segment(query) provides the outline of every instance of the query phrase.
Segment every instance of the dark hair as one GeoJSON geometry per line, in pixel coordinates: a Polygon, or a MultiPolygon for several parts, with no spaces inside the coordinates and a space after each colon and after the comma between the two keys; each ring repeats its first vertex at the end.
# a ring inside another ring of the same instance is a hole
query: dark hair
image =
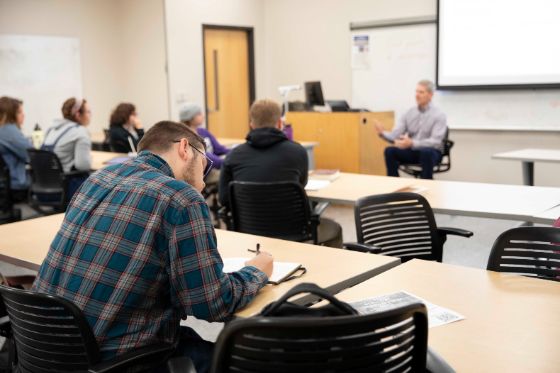
{"type": "Polygon", "coordinates": [[[68,98],[64,103],[61,110],[64,118],[71,121],[76,121],[76,114],[78,113],[83,114],[87,100],[83,99],[79,100],[75,98],[68,98]],[[79,108],[75,109],[75,104],[79,104],[79,108]]]}
{"type": "Polygon", "coordinates": [[[5,96],[0,97],[0,125],[11,123],[16,123],[18,110],[21,106],[24,103],[20,100],[5,96]]]}
{"type": "Polygon", "coordinates": [[[120,103],[114,110],[111,115],[110,120],[110,127],[121,127],[128,122],[130,116],[136,112],[136,109],[134,105],[130,103],[120,103]]]}
{"type": "Polygon", "coordinates": [[[190,144],[200,149],[206,150],[206,146],[203,138],[193,131],[188,127],[181,123],[169,121],[160,121],[148,130],[138,144],[138,151],[148,150],[157,153],[164,153],[173,145],[174,141],[184,138],[188,140],[190,144]]]}

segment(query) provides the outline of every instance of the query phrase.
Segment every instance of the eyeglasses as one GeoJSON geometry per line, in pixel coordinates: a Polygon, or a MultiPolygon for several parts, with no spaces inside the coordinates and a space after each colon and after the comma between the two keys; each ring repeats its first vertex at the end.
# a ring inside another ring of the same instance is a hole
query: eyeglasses
{"type": "MultiPolygon", "coordinates": [[[[209,174],[212,169],[213,165],[213,161],[207,156],[205,152],[203,152],[191,144],[189,142],[189,146],[201,154],[206,158],[207,162],[206,166],[204,170],[203,177],[204,179],[209,174]]],[[[179,143],[182,141],[180,140],[174,140],[173,143],[179,143]]]]}

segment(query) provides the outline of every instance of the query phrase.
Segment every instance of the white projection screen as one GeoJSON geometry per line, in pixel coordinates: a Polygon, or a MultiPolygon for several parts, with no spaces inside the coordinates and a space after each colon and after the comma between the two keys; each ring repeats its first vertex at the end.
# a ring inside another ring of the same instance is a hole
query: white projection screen
{"type": "Polygon", "coordinates": [[[560,0],[438,0],[437,70],[437,85],[439,89],[514,88],[560,87],[560,0]]]}

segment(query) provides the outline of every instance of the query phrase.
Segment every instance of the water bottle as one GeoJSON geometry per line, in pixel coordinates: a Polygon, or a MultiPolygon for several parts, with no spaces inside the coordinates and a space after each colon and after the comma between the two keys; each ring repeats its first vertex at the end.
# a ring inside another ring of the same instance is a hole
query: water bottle
{"type": "Polygon", "coordinates": [[[291,124],[285,124],[283,131],[287,138],[291,141],[293,141],[293,129],[291,124]]]}
{"type": "Polygon", "coordinates": [[[40,149],[44,141],[44,134],[41,128],[37,122],[31,136],[33,147],[36,149],[40,149]]]}

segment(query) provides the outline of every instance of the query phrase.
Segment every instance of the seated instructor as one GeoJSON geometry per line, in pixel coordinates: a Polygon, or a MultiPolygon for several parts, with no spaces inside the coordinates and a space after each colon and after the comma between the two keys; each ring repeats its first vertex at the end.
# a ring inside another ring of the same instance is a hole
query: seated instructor
{"type": "Polygon", "coordinates": [[[431,101],[434,93],[434,86],[432,82],[427,80],[422,80],[417,84],[416,93],[416,99],[417,105],[406,112],[397,125],[391,132],[384,131],[383,126],[377,121],[376,130],[381,137],[395,145],[385,148],[385,159],[388,176],[399,177],[398,168],[400,164],[420,164],[422,168],[421,179],[433,179],[433,167],[440,162],[442,157],[443,143],[447,132],[446,115],[439,109],[433,106],[431,101]]]}
{"type": "Polygon", "coordinates": [[[66,213],[64,221],[39,271],[34,287],[36,291],[58,295],[75,303],[84,313],[100,346],[103,360],[141,347],[159,342],[171,342],[179,338],[177,354],[191,357],[199,372],[208,370],[213,344],[203,340],[191,329],[180,326],[180,321],[190,315],[209,321],[225,321],[240,308],[248,304],[265,284],[272,271],[272,256],[263,252],[247,262],[245,267],[235,273],[224,273],[222,259],[217,249],[217,243],[208,208],[200,192],[204,188],[203,171],[207,163],[203,140],[183,124],[172,122],[159,122],[148,131],[139,144],[138,158],[116,165],[111,165],[91,175],[74,197],[66,213]]]}

